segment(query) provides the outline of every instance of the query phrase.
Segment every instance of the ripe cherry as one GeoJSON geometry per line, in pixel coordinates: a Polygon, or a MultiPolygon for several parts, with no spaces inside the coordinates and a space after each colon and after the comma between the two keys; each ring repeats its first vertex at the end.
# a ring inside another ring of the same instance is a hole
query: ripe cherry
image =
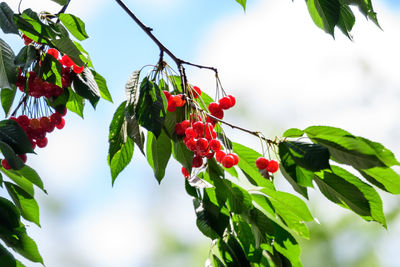
{"type": "Polygon", "coordinates": [[[202,121],[198,121],[194,123],[193,126],[193,130],[200,136],[204,135],[204,123],[202,121]]]}
{"type": "Polygon", "coordinates": [[[211,112],[211,116],[212,115],[217,118],[219,119],[223,119],[224,115],[224,111],[221,109],[217,110],[215,112],[211,112]]]}
{"type": "Polygon", "coordinates": [[[220,110],[221,110],[221,108],[219,104],[215,102],[213,102],[209,104],[208,108],[211,114],[216,113],[220,110]]]}
{"type": "Polygon", "coordinates": [[[197,134],[194,130],[193,127],[188,127],[185,131],[185,135],[190,138],[197,138],[198,135],[197,134]]]}
{"type": "Polygon", "coordinates": [[[181,171],[184,177],[187,178],[190,176],[188,170],[184,167],[182,165],[181,171]]]}
{"type": "Polygon", "coordinates": [[[226,155],[226,153],[224,151],[220,150],[221,151],[217,151],[215,154],[215,157],[217,162],[221,163],[223,159],[226,155]]]}
{"type": "Polygon", "coordinates": [[[36,143],[39,148],[43,148],[47,146],[48,142],[48,139],[45,137],[41,139],[37,139],[36,142],[36,143]]]}
{"type": "Polygon", "coordinates": [[[176,123],[175,128],[175,132],[178,136],[182,136],[185,135],[185,132],[182,127],[182,123],[176,123]]]}
{"type": "Polygon", "coordinates": [[[58,59],[59,54],[58,50],[54,49],[55,48],[50,48],[49,50],[48,48],[47,54],[49,54],[53,56],[54,58],[58,59]]]}
{"type": "Polygon", "coordinates": [[[4,169],[9,170],[11,169],[11,167],[6,159],[4,159],[1,161],[1,165],[2,165],[4,169]]]}
{"type": "Polygon", "coordinates": [[[202,166],[203,162],[203,160],[201,156],[195,156],[193,159],[192,165],[194,168],[198,168],[202,166]]]}
{"type": "Polygon", "coordinates": [[[207,159],[210,159],[214,157],[215,153],[214,151],[209,151],[207,155],[206,156],[207,159]]]}
{"type": "Polygon", "coordinates": [[[199,98],[197,97],[201,96],[202,91],[201,90],[199,87],[195,86],[193,86],[193,90],[196,92],[193,92],[194,98],[199,98]]]}
{"type": "Polygon", "coordinates": [[[229,98],[230,98],[231,102],[231,106],[229,107],[233,107],[236,103],[236,100],[234,96],[230,95],[226,96],[229,98]]]}
{"type": "Polygon", "coordinates": [[[190,150],[192,151],[196,151],[197,147],[197,143],[195,139],[193,138],[189,138],[185,143],[186,147],[190,150]]]}
{"type": "Polygon", "coordinates": [[[176,103],[173,101],[172,96],[168,101],[167,111],[170,112],[174,112],[176,109],[176,103]]]}
{"type": "Polygon", "coordinates": [[[171,97],[171,95],[169,91],[164,90],[163,92],[167,100],[168,101],[171,97]]]}
{"type": "Polygon", "coordinates": [[[16,119],[18,123],[21,127],[28,127],[30,123],[30,119],[25,115],[21,115],[16,119]]]}
{"type": "Polygon", "coordinates": [[[24,162],[22,163],[26,163],[27,159],[27,155],[25,154],[21,154],[17,156],[24,162]]]}
{"type": "Polygon", "coordinates": [[[232,156],[234,159],[234,165],[237,165],[239,161],[239,158],[237,154],[235,153],[229,153],[228,155],[232,156]]]}
{"type": "Polygon", "coordinates": [[[199,138],[196,143],[196,145],[197,151],[202,152],[206,151],[208,149],[209,145],[208,141],[206,140],[208,139],[203,138],[199,138]]]}
{"type": "Polygon", "coordinates": [[[221,164],[222,162],[222,165],[226,168],[230,168],[234,166],[234,164],[235,160],[233,156],[228,154],[229,155],[227,155],[223,158],[221,164]]]}
{"type": "Polygon", "coordinates": [[[220,108],[225,109],[225,110],[230,108],[232,106],[231,99],[228,97],[224,97],[219,100],[219,104],[220,108]]]}
{"type": "Polygon", "coordinates": [[[63,118],[61,118],[61,122],[60,123],[55,125],[56,128],[60,130],[64,128],[65,124],[65,119],[63,118]]]}
{"type": "Polygon", "coordinates": [[[172,101],[175,102],[176,107],[182,107],[185,103],[186,101],[182,99],[182,95],[180,94],[172,96],[171,97],[172,101]]]}
{"type": "Polygon", "coordinates": [[[191,126],[189,125],[191,125],[189,120],[185,120],[181,122],[181,126],[183,131],[186,131],[187,128],[191,126]]]}
{"type": "Polygon", "coordinates": [[[266,168],[267,171],[271,173],[275,173],[279,168],[279,163],[277,161],[273,160],[271,160],[266,168]]]}
{"type": "Polygon", "coordinates": [[[56,112],[54,113],[50,116],[50,121],[55,125],[60,124],[62,120],[61,121],[62,117],[61,114],[60,114],[56,112]]]}
{"type": "Polygon", "coordinates": [[[214,152],[220,151],[221,147],[221,145],[220,141],[216,139],[212,139],[209,143],[209,146],[211,150],[216,151],[214,152]]]}
{"type": "Polygon", "coordinates": [[[264,157],[260,157],[256,160],[256,164],[257,168],[261,170],[266,169],[269,163],[269,160],[264,157]]]}

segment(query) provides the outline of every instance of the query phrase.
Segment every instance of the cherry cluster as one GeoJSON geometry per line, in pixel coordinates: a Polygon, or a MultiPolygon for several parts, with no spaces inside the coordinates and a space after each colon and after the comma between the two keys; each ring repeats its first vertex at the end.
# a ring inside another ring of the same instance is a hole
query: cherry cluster
{"type": "MultiPolygon", "coordinates": [[[[66,89],[71,86],[71,78],[72,72],[78,74],[82,72],[84,68],[78,66],[66,55],[60,57],[60,53],[55,49],[51,48],[47,50],[47,54],[50,54],[60,62],[62,66],[62,70],[61,77],[62,87],[56,85],[43,80],[42,78],[37,75],[35,71],[30,71],[24,75],[20,69],[16,84],[20,91],[26,94],[22,100],[25,104],[23,106],[22,115],[9,118],[16,121],[25,132],[31,143],[34,150],[37,147],[42,148],[46,147],[48,143],[48,140],[46,136],[47,133],[51,133],[55,128],[59,129],[63,129],[65,125],[65,119],[63,118],[66,114],[68,110],[64,107],[61,112],[48,112],[52,109],[45,108],[47,112],[43,112],[42,107],[39,103],[41,97],[48,98],[55,98],[61,95],[64,91],[66,89]],[[32,114],[36,115],[31,118],[24,114],[32,114]],[[33,105],[26,104],[32,102],[30,97],[33,97],[33,105]],[[42,114],[44,116],[38,116],[38,114],[42,114]],[[52,113],[48,116],[43,114],[47,114],[52,113]]],[[[11,167],[5,158],[0,162],[5,169],[11,169],[11,167]]],[[[22,37],[27,45],[35,42],[24,35],[22,37]]],[[[22,160],[25,163],[27,159],[26,153],[22,155],[18,155],[22,160]]],[[[41,65],[41,61],[39,61],[39,66],[41,65]]],[[[44,100],[44,102],[47,107],[47,103],[44,100]]]]}
{"type": "Polygon", "coordinates": [[[236,100],[234,96],[230,95],[223,97],[217,102],[213,102],[209,104],[208,109],[211,115],[219,119],[223,119],[224,115],[224,110],[227,110],[231,108],[236,104],[236,100]]]}
{"type": "MultiPolygon", "coordinates": [[[[64,128],[65,124],[64,116],[66,115],[67,111],[66,107],[62,113],[56,112],[52,114],[48,117],[47,116],[43,116],[39,118],[30,118],[25,115],[21,115],[17,117],[10,117],[10,119],[16,121],[23,130],[24,130],[32,145],[32,149],[35,149],[36,147],[43,148],[47,146],[48,142],[46,135],[47,133],[51,133],[56,128],[60,130],[64,128]]],[[[9,164],[5,158],[1,162],[2,166],[6,169],[10,169],[11,168],[9,164]]],[[[26,153],[21,155],[18,155],[23,161],[25,163],[27,159],[26,153]]]]}
{"type": "Polygon", "coordinates": [[[259,170],[265,170],[270,173],[274,173],[278,171],[279,167],[279,163],[277,161],[273,160],[269,160],[264,157],[259,157],[256,161],[256,165],[259,170]]]}

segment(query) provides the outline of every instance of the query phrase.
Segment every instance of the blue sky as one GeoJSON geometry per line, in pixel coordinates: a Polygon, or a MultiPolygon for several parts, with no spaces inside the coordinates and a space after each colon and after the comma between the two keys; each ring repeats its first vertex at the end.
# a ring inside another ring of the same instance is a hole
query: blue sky
{"type": "MultiPolygon", "coordinates": [[[[37,156],[30,158],[28,163],[40,172],[49,193],[48,197],[39,193],[41,209],[42,229],[30,227],[49,266],[71,266],[68,255],[82,260],[84,267],[107,267],[117,263],[121,266],[151,266],[151,257],[156,248],[158,222],[164,225],[181,240],[192,239],[197,242],[209,242],[196,229],[191,201],[183,191],[183,181],[178,164],[172,163],[161,186],[157,184],[142,154],[136,153],[130,166],[120,175],[113,189],[106,161],[108,126],[117,105],[124,100],[124,85],[131,72],[147,64],[157,63],[159,50],[114,1],[72,1],[69,11],[79,15],[86,23],[86,28],[90,38],[82,43],[89,52],[96,70],[106,78],[115,103],[100,102],[95,112],[88,104],[84,121],[74,114],[68,114],[65,130],[50,134],[48,148],[39,151],[37,156]],[[56,247],[64,243],[62,249],[56,247]]],[[[357,18],[364,27],[355,33],[355,43],[340,38],[336,43],[313,25],[306,11],[303,1],[288,2],[284,8],[274,4],[283,0],[267,1],[249,0],[247,15],[234,0],[160,0],[130,1],[125,2],[166,46],[180,58],[206,65],[214,65],[220,68],[223,83],[242,99],[243,104],[238,103],[238,111],[229,118],[238,124],[256,128],[260,127],[268,134],[278,134],[284,127],[302,125],[317,121],[343,124],[362,134],[371,135],[388,142],[400,151],[391,138],[399,131],[388,118],[374,120],[379,127],[366,130],[360,119],[358,129],[354,122],[346,119],[369,110],[360,104],[360,109],[346,109],[344,103],[331,107],[347,111],[334,116],[321,111],[328,103],[313,105],[316,98],[302,97],[309,94],[315,97],[321,95],[303,70],[309,69],[317,72],[322,66],[316,58],[329,54],[331,50],[319,51],[319,47],[331,48],[333,57],[326,60],[336,77],[345,77],[346,72],[354,74],[346,83],[355,88],[353,96],[348,90],[325,73],[320,74],[332,83],[332,88],[327,84],[322,84],[330,89],[339,91],[353,101],[359,101],[358,93],[369,85],[362,74],[358,75],[354,68],[360,68],[357,57],[350,57],[365,48],[362,43],[373,42],[366,36],[374,34],[378,38],[385,38],[372,23],[366,23],[362,17],[357,18]],[[265,22],[262,12],[267,13],[269,9],[285,12],[265,15],[278,19],[282,17],[281,25],[270,21],[265,22]],[[244,115],[256,113],[261,115],[258,121],[244,115]],[[304,89],[302,95],[292,91],[297,87],[304,89]],[[290,35],[299,34],[300,40],[289,39],[290,35]],[[307,57],[311,52],[314,43],[316,56],[307,57]],[[345,54],[351,59],[351,64],[341,57],[345,54]],[[299,98],[309,105],[303,106],[297,103],[299,98]],[[272,97],[286,102],[284,107],[272,97]],[[266,95],[264,86],[272,91],[266,95]],[[304,42],[303,38],[311,38],[309,43],[304,42]],[[259,109],[268,106],[268,112],[259,109]],[[301,109],[309,113],[302,114],[301,109]]],[[[366,57],[366,65],[373,64],[374,83],[382,74],[388,88],[399,88],[400,82],[390,71],[382,67],[386,63],[366,57]]],[[[210,73],[191,70],[190,80],[213,92],[210,73]]],[[[392,36],[392,21],[388,19],[383,26],[387,35],[392,36]]],[[[51,1],[35,1],[35,6],[47,6],[51,1]]],[[[393,0],[388,2],[391,8],[400,4],[393,0]]],[[[386,100],[387,109],[397,104],[386,100]]],[[[239,139],[256,146],[254,140],[239,139]]],[[[384,44],[377,41],[376,46],[383,50],[384,44]]],[[[333,104],[337,96],[329,93],[333,104]]],[[[375,1],[375,8],[381,7],[380,2],[375,1]]],[[[372,102],[369,107],[376,107],[379,103],[372,102]]],[[[245,138],[236,133],[231,133],[234,137],[245,138]]],[[[20,1],[5,1],[14,5],[20,1]]],[[[30,6],[28,1],[23,1],[23,5],[30,6]]],[[[375,113],[385,112],[378,108],[375,113]]],[[[378,11],[379,18],[385,16],[378,11]]],[[[395,98],[388,93],[389,100],[395,98]]]]}

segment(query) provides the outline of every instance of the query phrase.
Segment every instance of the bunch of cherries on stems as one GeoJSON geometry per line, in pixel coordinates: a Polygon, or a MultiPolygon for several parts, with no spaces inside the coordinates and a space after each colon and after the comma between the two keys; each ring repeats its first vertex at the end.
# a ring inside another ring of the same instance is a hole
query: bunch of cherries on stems
{"type": "MultiPolygon", "coordinates": [[[[217,134],[214,128],[218,122],[215,118],[222,120],[224,116],[224,111],[233,107],[236,103],[235,97],[231,95],[226,95],[218,100],[218,102],[213,102],[208,105],[208,111],[211,116],[207,115],[203,118],[199,115],[194,114],[190,114],[189,118],[175,124],[175,133],[179,136],[184,138],[184,143],[188,149],[194,153],[192,164],[192,168],[199,168],[203,166],[203,159],[205,158],[210,159],[215,157],[216,161],[226,168],[230,168],[238,164],[239,160],[238,155],[228,150],[224,151],[220,141],[217,138],[217,134]]],[[[186,101],[182,94],[172,95],[167,91],[163,91],[168,101],[167,111],[174,112],[177,107],[181,107],[185,105],[186,101]]],[[[268,172],[273,173],[277,171],[280,165],[274,160],[268,161],[265,157],[269,164],[268,172]]],[[[194,98],[197,98],[201,97],[201,91],[199,87],[195,86],[188,86],[194,98]]],[[[182,166],[182,173],[185,178],[189,178],[190,174],[186,168],[182,166]]]]}
{"type": "MultiPolygon", "coordinates": [[[[23,74],[20,68],[16,84],[18,88],[24,95],[21,100],[20,105],[17,109],[22,106],[22,114],[17,117],[11,115],[10,119],[16,121],[25,132],[32,145],[32,150],[37,147],[42,148],[47,147],[48,141],[46,134],[52,132],[55,128],[59,129],[63,129],[65,125],[65,121],[64,117],[68,111],[65,106],[57,109],[60,111],[54,111],[47,104],[46,99],[54,99],[62,94],[67,88],[71,86],[71,77],[72,73],[78,74],[82,72],[84,68],[78,66],[66,55],[61,56],[57,49],[49,48],[46,53],[51,55],[59,61],[62,66],[61,79],[62,87],[43,80],[35,71],[30,71],[23,74]]],[[[23,34],[25,45],[33,45],[37,46],[37,44],[23,34]]],[[[6,159],[2,159],[1,164],[7,170],[12,169],[6,159]]],[[[22,154],[18,155],[24,163],[28,160],[26,154],[22,154]]],[[[37,63],[41,66],[41,60],[37,63]]]]}

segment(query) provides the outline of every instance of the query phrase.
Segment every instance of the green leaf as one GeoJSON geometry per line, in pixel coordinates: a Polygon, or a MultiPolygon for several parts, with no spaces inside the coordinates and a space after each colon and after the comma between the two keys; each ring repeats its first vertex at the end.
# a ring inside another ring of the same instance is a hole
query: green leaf
{"type": "Polygon", "coordinates": [[[126,100],[120,104],[115,113],[112,120],[110,125],[109,136],[109,148],[108,163],[110,167],[112,176],[112,183],[114,183],[116,178],[121,171],[128,165],[132,158],[134,150],[134,144],[131,138],[127,137],[127,126],[125,118],[125,110],[126,100]]]}
{"type": "Polygon", "coordinates": [[[57,16],[60,20],[73,36],[77,38],[79,41],[83,41],[89,37],[86,32],[85,29],[85,25],[83,21],[79,18],[71,14],[68,14],[62,13],[57,16]]]}
{"type": "Polygon", "coordinates": [[[368,18],[372,20],[379,28],[381,28],[378,22],[377,18],[376,13],[373,9],[372,2],[371,0],[348,0],[349,4],[357,5],[360,11],[360,12],[368,18]]]}
{"type": "Polygon", "coordinates": [[[184,140],[178,140],[180,141],[175,141],[174,140],[172,149],[173,147],[172,154],[173,152],[173,157],[185,167],[188,171],[190,174],[192,167],[193,157],[194,153],[192,151],[188,150],[186,146],[183,141],[184,140]]]}
{"type": "Polygon", "coordinates": [[[32,239],[25,233],[23,233],[18,235],[18,246],[13,248],[16,251],[21,255],[33,262],[38,262],[43,264],[43,260],[39,252],[36,244],[33,239],[32,239]]]}
{"type": "Polygon", "coordinates": [[[220,239],[218,243],[219,249],[222,256],[222,257],[227,265],[227,266],[246,267],[246,266],[250,267],[250,263],[247,259],[242,247],[241,246],[237,239],[233,236],[231,235],[226,236],[228,237],[224,237],[224,239],[220,239]]]}
{"type": "Polygon", "coordinates": [[[334,28],[337,24],[339,20],[340,9],[340,5],[339,0],[306,0],[309,13],[315,24],[326,32],[334,36],[334,28]]]}
{"type": "Polygon", "coordinates": [[[103,77],[95,71],[93,70],[89,70],[91,71],[97,85],[99,89],[100,96],[104,99],[112,103],[113,103],[112,97],[108,89],[105,78],[103,77]]]}
{"type": "Polygon", "coordinates": [[[31,196],[34,197],[34,191],[33,184],[32,182],[28,180],[20,174],[15,171],[11,170],[7,170],[1,167],[0,170],[13,181],[27,193],[31,196]]]}
{"type": "Polygon", "coordinates": [[[148,132],[147,139],[147,158],[148,162],[153,169],[156,179],[160,184],[165,174],[165,170],[171,155],[172,150],[171,146],[171,140],[163,130],[157,139],[151,132],[148,132]]]}
{"type": "Polygon", "coordinates": [[[99,88],[96,82],[92,73],[88,68],[84,68],[83,72],[80,74],[74,76],[72,80],[72,89],[78,94],[84,98],[89,100],[93,107],[95,108],[100,98],[100,95],[99,88]]]}
{"type": "Polygon", "coordinates": [[[33,153],[32,146],[25,132],[18,124],[18,123],[12,120],[2,120],[0,123],[0,141],[8,144],[15,152],[17,154],[33,153]]]}
{"type": "Polygon", "coordinates": [[[33,63],[36,63],[37,57],[37,51],[34,46],[28,45],[30,46],[24,46],[20,51],[17,56],[16,55],[15,62],[16,66],[19,66],[23,72],[27,71],[28,69],[32,67],[33,63]]]}
{"type": "MultiPolygon", "coordinates": [[[[85,63],[86,67],[93,68],[93,65],[88,52],[87,52],[79,42],[73,41],[73,42],[76,47],[81,53],[79,56],[81,60],[85,63]]],[[[63,27],[60,23],[59,25],[62,27],[63,27]]],[[[94,71],[93,69],[92,72],[94,71]]],[[[67,34],[66,36],[68,36],[67,34]]],[[[100,85],[99,86],[100,88],[100,85]]]]}
{"type": "Polygon", "coordinates": [[[13,89],[7,89],[5,88],[1,89],[1,94],[0,92],[1,98],[1,103],[6,116],[7,117],[8,117],[13,103],[15,98],[16,92],[16,88],[17,87],[13,86],[13,89]]]}
{"type": "Polygon", "coordinates": [[[10,33],[19,34],[19,33],[18,29],[13,20],[14,13],[10,7],[8,6],[6,2],[1,2],[0,5],[0,27],[5,34],[10,33]]]}
{"type": "Polygon", "coordinates": [[[308,199],[307,187],[312,187],[313,173],[302,168],[297,165],[289,151],[288,146],[281,144],[279,146],[279,155],[281,163],[280,164],[280,170],[286,180],[290,183],[294,190],[302,195],[308,199]]]}
{"type": "Polygon", "coordinates": [[[27,193],[21,188],[18,186],[8,182],[5,182],[5,185],[8,192],[15,204],[18,208],[20,211],[23,218],[29,221],[34,223],[40,227],[39,216],[39,208],[37,203],[33,197],[27,193]]]}
{"type": "Polygon", "coordinates": [[[16,260],[12,254],[5,248],[0,244],[0,261],[3,267],[25,267],[23,264],[16,260]]]}
{"type": "Polygon", "coordinates": [[[23,161],[19,158],[13,150],[8,144],[1,141],[0,142],[0,149],[1,153],[2,153],[12,169],[17,170],[21,169],[24,165],[23,161]]]}
{"type": "Polygon", "coordinates": [[[1,39],[0,40],[0,88],[9,88],[9,89],[13,88],[12,84],[15,84],[18,75],[17,68],[14,62],[15,55],[11,48],[6,42],[1,39]]]}
{"type": "Polygon", "coordinates": [[[44,80],[48,82],[56,85],[60,87],[62,87],[61,74],[62,70],[62,66],[60,62],[50,54],[46,54],[46,55],[42,63],[41,73],[44,80]]]}
{"type": "Polygon", "coordinates": [[[373,187],[363,182],[355,176],[342,168],[335,166],[331,166],[331,170],[325,170],[315,174],[315,180],[322,193],[330,200],[335,203],[356,213],[365,220],[370,221],[376,221],[386,227],[386,221],[383,213],[382,202],[380,197],[373,187]]]}
{"type": "Polygon", "coordinates": [[[135,109],[136,118],[139,124],[148,130],[152,132],[157,137],[161,134],[161,130],[163,125],[166,114],[166,100],[163,93],[155,83],[151,81],[146,77],[143,80],[140,87],[140,92],[138,101],[137,105],[135,109]]]}
{"type": "Polygon", "coordinates": [[[229,223],[229,217],[226,215],[220,212],[220,210],[216,205],[212,203],[206,195],[202,201],[195,199],[193,201],[197,218],[196,220],[196,224],[201,232],[208,237],[212,239],[215,239],[219,237],[222,237],[225,230],[229,223]]]}
{"type": "Polygon", "coordinates": [[[286,137],[293,137],[291,138],[299,137],[303,136],[304,132],[304,131],[301,130],[296,128],[292,128],[287,130],[283,133],[283,135],[281,136],[286,137]]]}
{"type": "Polygon", "coordinates": [[[12,232],[14,228],[18,228],[20,224],[20,213],[13,203],[6,199],[2,197],[0,197],[0,233],[3,229],[1,228],[4,228],[12,232]]]}
{"type": "Polygon", "coordinates": [[[68,4],[69,1],[67,0],[51,0],[54,2],[58,3],[59,5],[66,6],[64,5],[68,4]]]}
{"type": "Polygon", "coordinates": [[[79,66],[83,66],[85,62],[82,59],[83,56],[80,51],[77,47],[72,40],[67,37],[63,37],[63,38],[52,40],[54,47],[62,53],[67,55],[72,59],[75,64],[79,66]]]}
{"type": "Polygon", "coordinates": [[[66,104],[67,109],[77,114],[81,117],[83,118],[83,113],[85,102],[84,98],[76,93],[70,88],[68,88],[69,94],[68,100],[66,104]]]}
{"type": "Polygon", "coordinates": [[[393,194],[400,194],[400,175],[390,168],[375,167],[373,168],[361,170],[359,169],[360,174],[364,176],[369,182],[381,189],[385,191],[389,192],[393,194]]]}
{"type": "Polygon", "coordinates": [[[274,187],[272,183],[261,175],[255,163],[258,157],[261,157],[262,155],[255,151],[247,147],[237,143],[233,143],[233,152],[239,156],[239,161],[238,166],[247,176],[254,185],[273,188],[274,187]]]}
{"type": "Polygon", "coordinates": [[[329,157],[330,159],[329,151],[327,148],[321,145],[294,141],[287,141],[279,143],[279,148],[289,152],[293,160],[301,167],[314,172],[317,171],[329,168],[329,157]]]}
{"type": "Polygon", "coordinates": [[[325,126],[311,126],[304,130],[310,139],[314,142],[328,148],[330,154],[334,160],[340,163],[350,165],[358,169],[366,169],[376,167],[390,167],[398,163],[391,152],[378,143],[370,141],[364,138],[354,136],[343,130],[338,128],[325,126]]]}
{"type": "Polygon", "coordinates": [[[45,189],[42,181],[40,177],[36,171],[30,167],[26,165],[23,168],[17,171],[11,170],[13,172],[21,176],[35,185],[46,193],[47,193],[45,189]]]}
{"type": "Polygon", "coordinates": [[[313,218],[306,204],[299,198],[291,194],[284,192],[275,191],[268,188],[264,188],[256,192],[257,191],[252,192],[253,198],[257,203],[257,197],[253,194],[261,194],[263,196],[268,198],[272,205],[275,210],[276,214],[279,215],[288,227],[302,237],[309,238],[309,231],[305,223],[306,222],[313,221],[313,218]]]}
{"type": "Polygon", "coordinates": [[[280,253],[289,260],[292,266],[302,266],[300,260],[300,248],[298,243],[294,237],[287,231],[275,222],[271,220],[258,209],[255,208],[250,211],[250,220],[252,227],[255,236],[259,236],[261,244],[260,245],[261,248],[270,252],[272,243],[273,248],[280,253]]]}
{"type": "Polygon", "coordinates": [[[132,158],[134,150],[134,142],[130,139],[132,138],[127,138],[125,143],[122,144],[121,149],[116,152],[113,158],[108,162],[110,162],[110,166],[112,178],[112,184],[114,184],[115,180],[120,172],[129,164],[132,158]]]}
{"type": "Polygon", "coordinates": [[[140,71],[139,70],[135,70],[130,76],[125,86],[125,91],[127,99],[127,103],[129,108],[129,112],[131,112],[133,113],[135,108],[134,107],[137,103],[138,89],[139,83],[140,71]]]}
{"type": "Polygon", "coordinates": [[[348,5],[341,4],[340,9],[340,13],[339,20],[337,25],[340,30],[351,40],[352,40],[352,37],[350,33],[355,23],[355,17],[352,11],[349,7],[348,5]]]}
{"type": "Polygon", "coordinates": [[[49,39],[56,39],[57,35],[50,26],[43,23],[42,22],[39,17],[38,14],[30,9],[25,9],[22,14],[15,14],[13,18],[15,23],[20,31],[24,34],[29,38],[38,43],[43,44],[50,44],[49,39]]]}
{"type": "Polygon", "coordinates": [[[242,6],[245,11],[246,8],[246,4],[247,0],[236,0],[236,2],[237,2],[242,6]]]}

